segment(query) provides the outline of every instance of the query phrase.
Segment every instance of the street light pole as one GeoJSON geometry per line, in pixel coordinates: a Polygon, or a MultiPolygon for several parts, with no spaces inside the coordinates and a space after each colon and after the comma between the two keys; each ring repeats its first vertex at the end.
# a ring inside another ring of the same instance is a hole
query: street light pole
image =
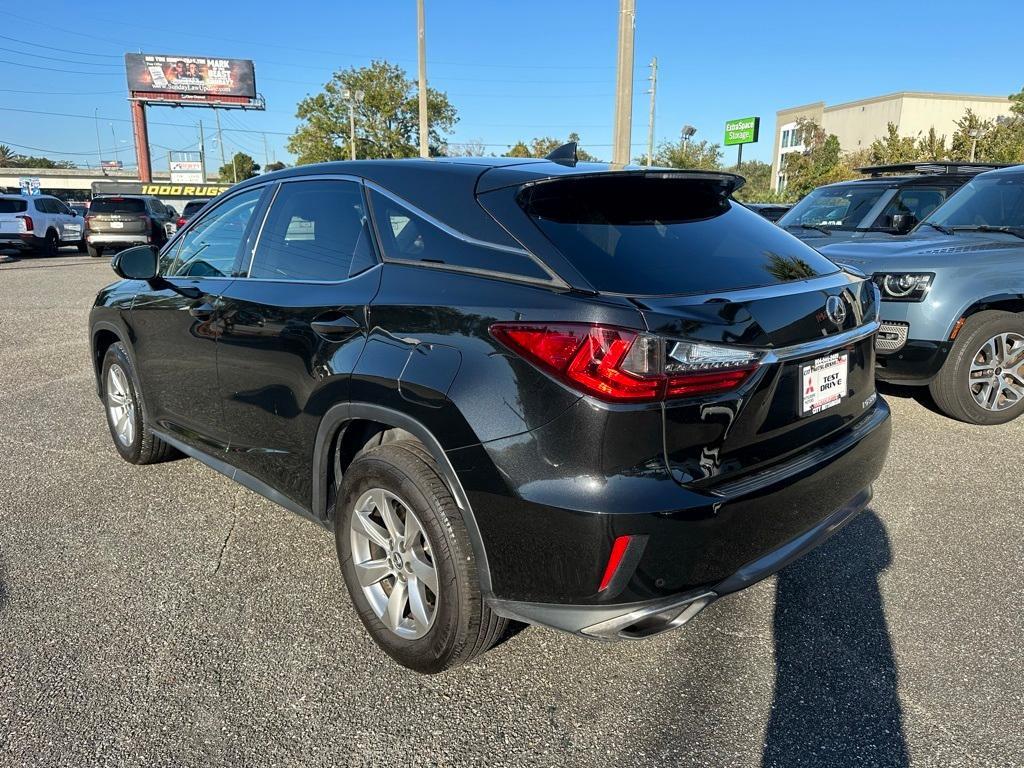
{"type": "Polygon", "coordinates": [[[419,152],[421,157],[429,157],[429,133],[427,91],[425,42],[425,21],[424,0],[417,0],[418,34],[418,67],[419,109],[419,152]]]}
{"type": "Polygon", "coordinates": [[[618,41],[616,99],[613,139],[613,164],[627,165],[630,158],[632,109],[635,17],[635,0],[620,0],[618,41]]]}
{"type": "Polygon", "coordinates": [[[95,126],[97,142],[98,162],[98,168],[102,168],[102,153],[100,137],[100,132],[98,120],[98,107],[94,109],[95,126]]]}
{"type": "Polygon", "coordinates": [[[652,57],[650,64],[651,73],[649,77],[651,86],[648,92],[650,96],[647,156],[646,166],[651,168],[653,160],[654,143],[656,98],[657,82],[657,72],[658,64],[657,57],[652,57]]]}

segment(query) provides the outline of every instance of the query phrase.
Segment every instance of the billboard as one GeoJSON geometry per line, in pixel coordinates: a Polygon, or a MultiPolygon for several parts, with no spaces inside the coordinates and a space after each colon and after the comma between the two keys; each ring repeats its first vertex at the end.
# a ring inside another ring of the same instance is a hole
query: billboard
{"type": "Polygon", "coordinates": [[[205,184],[203,172],[202,162],[193,160],[171,160],[169,163],[170,179],[172,184],[205,184]]]}
{"type": "Polygon", "coordinates": [[[727,146],[738,145],[758,142],[759,132],[759,117],[747,117],[742,119],[731,120],[726,123],[724,144],[727,146]]]}
{"type": "Polygon", "coordinates": [[[125,57],[128,89],[133,98],[162,101],[235,102],[249,101],[256,98],[254,67],[252,60],[171,55],[141,54],[127,53],[125,57]]]}

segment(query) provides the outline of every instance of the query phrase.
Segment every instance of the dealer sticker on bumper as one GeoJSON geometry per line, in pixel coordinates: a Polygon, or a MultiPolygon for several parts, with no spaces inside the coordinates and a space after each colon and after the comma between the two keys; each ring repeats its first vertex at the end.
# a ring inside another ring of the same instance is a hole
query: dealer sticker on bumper
{"type": "Polygon", "coordinates": [[[848,360],[848,352],[841,352],[815,360],[802,366],[801,415],[815,414],[839,404],[847,390],[848,360]]]}

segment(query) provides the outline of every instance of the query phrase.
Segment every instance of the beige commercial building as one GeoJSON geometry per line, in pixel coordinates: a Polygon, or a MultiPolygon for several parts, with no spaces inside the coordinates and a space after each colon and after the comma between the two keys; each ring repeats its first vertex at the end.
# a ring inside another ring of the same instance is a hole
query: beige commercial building
{"type": "Polygon", "coordinates": [[[802,118],[815,120],[828,134],[836,134],[843,152],[851,152],[867,149],[873,141],[886,135],[888,122],[895,124],[901,136],[923,137],[933,126],[939,136],[945,136],[948,143],[956,129],[955,123],[970,109],[985,121],[1009,114],[1010,100],[1005,97],[919,92],[900,92],[831,106],[821,102],[781,110],[777,112],[772,165],[772,177],[776,189],[781,190],[785,185],[785,175],[780,169],[780,161],[783,155],[805,149],[796,122],[802,118]]]}

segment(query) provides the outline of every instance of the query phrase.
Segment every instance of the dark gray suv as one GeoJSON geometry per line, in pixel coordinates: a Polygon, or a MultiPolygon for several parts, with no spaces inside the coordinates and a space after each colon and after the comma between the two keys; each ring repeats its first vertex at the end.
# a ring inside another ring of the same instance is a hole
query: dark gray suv
{"type": "Polygon", "coordinates": [[[160,247],[167,241],[169,225],[173,225],[177,217],[176,212],[155,197],[138,195],[97,197],[93,200],[85,220],[87,249],[91,257],[100,257],[105,250],[118,251],[129,246],[150,244],[160,247]]]}

